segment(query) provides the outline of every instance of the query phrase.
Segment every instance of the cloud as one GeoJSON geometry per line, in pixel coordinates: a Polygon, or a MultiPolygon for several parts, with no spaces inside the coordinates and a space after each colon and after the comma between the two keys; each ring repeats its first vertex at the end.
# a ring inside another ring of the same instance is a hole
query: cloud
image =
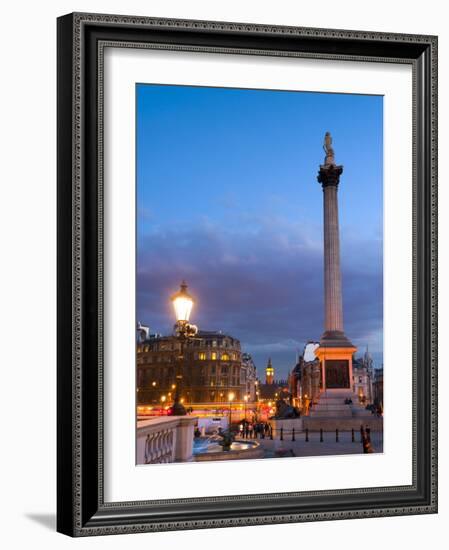
{"type": "MultiPolygon", "coordinates": [[[[141,237],[138,244],[137,305],[138,319],[149,324],[152,330],[163,333],[170,332],[173,320],[169,296],[177,290],[182,279],[187,279],[190,291],[197,298],[191,320],[206,330],[223,330],[240,339],[246,350],[253,354],[259,367],[263,367],[270,354],[278,358],[280,371],[284,372],[292,366],[296,352],[309,339],[318,340],[323,330],[323,279],[321,234],[310,232],[308,227],[275,218],[268,220],[246,215],[238,225],[235,218],[228,228],[205,218],[195,227],[172,226],[155,230],[141,237]]],[[[355,237],[344,244],[345,257],[342,263],[345,328],[348,337],[361,345],[366,341],[372,349],[381,350],[382,320],[382,268],[379,243],[360,241],[355,237]]]]}

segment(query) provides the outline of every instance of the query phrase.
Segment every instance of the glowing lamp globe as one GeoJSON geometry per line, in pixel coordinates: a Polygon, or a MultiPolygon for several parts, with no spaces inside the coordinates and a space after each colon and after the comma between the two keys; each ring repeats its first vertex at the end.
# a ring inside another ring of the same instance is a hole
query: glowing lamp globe
{"type": "Polygon", "coordinates": [[[174,294],[171,298],[175,312],[176,322],[188,322],[193,305],[194,302],[193,299],[187,291],[187,284],[183,281],[180,287],[180,291],[174,294]]]}

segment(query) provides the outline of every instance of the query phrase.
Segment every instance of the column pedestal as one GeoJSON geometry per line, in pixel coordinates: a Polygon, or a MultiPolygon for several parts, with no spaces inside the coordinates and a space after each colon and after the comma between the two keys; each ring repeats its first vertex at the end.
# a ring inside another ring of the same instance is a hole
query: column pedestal
{"type": "Polygon", "coordinates": [[[349,396],[353,389],[352,356],[356,352],[357,348],[348,341],[348,346],[330,347],[320,345],[315,351],[316,356],[320,361],[322,372],[322,391],[349,396]]]}

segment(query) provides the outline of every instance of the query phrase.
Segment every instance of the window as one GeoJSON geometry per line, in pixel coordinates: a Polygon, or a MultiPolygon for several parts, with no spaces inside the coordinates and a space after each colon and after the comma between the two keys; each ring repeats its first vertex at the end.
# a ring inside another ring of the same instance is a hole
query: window
{"type": "Polygon", "coordinates": [[[221,356],[221,360],[224,361],[229,361],[229,354],[225,353],[224,352],[221,356]]]}
{"type": "Polygon", "coordinates": [[[211,360],[216,360],[217,358],[217,354],[216,352],[212,352],[211,355],[211,360]]]}
{"type": "Polygon", "coordinates": [[[204,352],[200,352],[198,355],[199,360],[206,360],[206,353],[204,352]]]}
{"type": "Polygon", "coordinates": [[[212,342],[212,347],[215,347],[213,348],[217,347],[217,342],[218,341],[214,340],[212,342]]]}

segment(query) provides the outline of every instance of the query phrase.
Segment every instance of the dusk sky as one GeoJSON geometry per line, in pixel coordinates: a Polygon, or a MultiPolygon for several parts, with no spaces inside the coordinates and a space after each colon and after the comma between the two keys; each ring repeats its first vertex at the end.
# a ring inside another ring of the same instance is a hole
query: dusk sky
{"type": "Polygon", "coordinates": [[[383,220],[382,215],[383,97],[375,96],[138,84],[137,91],[137,320],[150,326],[152,332],[171,333],[174,320],[170,298],[184,278],[196,302],[190,320],[204,330],[221,330],[241,340],[242,350],[253,354],[259,376],[263,376],[267,360],[271,357],[277,378],[286,377],[307,340],[319,340],[323,330],[323,234],[322,189],[317,180],[319,165],[324,162],[323,139],[326,131],[331,131],[337,164],[345,166],[338,190],[345,332],[362,354],[368,345],[377,367],[382,364],[383,332],[383,220]]]}

